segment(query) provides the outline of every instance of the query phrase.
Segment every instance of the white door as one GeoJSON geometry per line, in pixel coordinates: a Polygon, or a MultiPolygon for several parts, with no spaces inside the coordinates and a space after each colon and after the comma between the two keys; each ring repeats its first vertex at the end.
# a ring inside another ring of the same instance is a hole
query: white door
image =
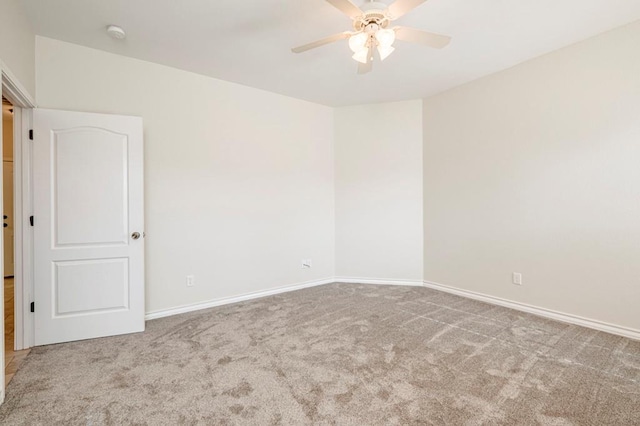
{"type": "Polygon", "coordinates": [[[144,331],[143,151],[142,118],[136,117],[35,109],[33,117],[34,131],[33,154],[34,274],[35,308],[35,344],[40,345],[144,331]]]}
{"type": "Polygon", "coordinates": [[[3,161],[3,214],[4,256],[4,277],[14,276],[14,233],[13,184],[13,161],[3,161]]]}

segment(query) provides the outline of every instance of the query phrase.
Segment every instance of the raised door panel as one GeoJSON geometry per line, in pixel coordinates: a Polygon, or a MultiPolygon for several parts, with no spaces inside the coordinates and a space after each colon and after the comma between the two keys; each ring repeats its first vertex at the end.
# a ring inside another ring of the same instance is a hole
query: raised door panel
{"type": "Polygon", "coordinates": [[[64,261],[54,262],[54,301],[53,317],[75,316],[100,314],[125,310],[129,309],[129,267],[127,258],[117,258],[115,259],[103,259],[76,261],[64,261]]]}
{"type": "Polygon", "coordinates": [[[121,134],[98,128],[78,128],[66,130],[56,130],[52,132],[53,139],[51,160],[53,205],[54,247],[66,247],[96,245],[118,245],[127,244],[128,217],[127,172],[128,168],[127,147],[127,135],[121,134]]]}

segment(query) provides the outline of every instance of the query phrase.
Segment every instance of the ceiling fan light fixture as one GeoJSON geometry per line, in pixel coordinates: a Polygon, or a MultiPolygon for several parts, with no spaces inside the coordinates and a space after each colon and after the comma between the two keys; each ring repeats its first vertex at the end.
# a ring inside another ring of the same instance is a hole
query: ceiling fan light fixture
{"type": "Polygon", "coordinates": [[[353,54],[352,58],[361,64],[358,68],[358,74],[364,74],[371,71],[374,59],[374,47],[378,52],[378,60],[384,60],[396,50],[393,46],[396,39],[407,42],[418,43],[436,49],[442,49],[450,43],[451,37],[407,27],[397,26],[392,26],[393,22],[427,1],[428,0],[358,0],[366,4],[360,7],[354,4],[354,0],[325,0],[352,20],[352,30],[343,32],[291,49],[293,53],[300,53],[341,40],[348,40],[348,45],[353,54]]]}
{"type": "Polygon", "coordinates": [[[377,48],[378,52],[380,56],[380,60],[383,61],[396,50],[393,46],[385,46],[379,45],[377,48]]]}
{"type": "Polygon", "coordinates": [[[368,40],[368,35],[364,33],[361,32],[350,37],[349,40],[349,46],[352,51],[357,54],[359,51],[366,47],[366,44],[368,40]]]}
{"type": "Polygon", "coordinates": [[[367,47],[363,47],[352,56],[353,59],[360,63],[365,64],[368,62],[369,49],[367,47]]]}
{"type": "Polygon", "coordinates": [[[386,47],[390,47],[394,43],[395,39],[395,31],[391,29],[379,29],[375,34],[376,39],[380,46],[386,47]]]}

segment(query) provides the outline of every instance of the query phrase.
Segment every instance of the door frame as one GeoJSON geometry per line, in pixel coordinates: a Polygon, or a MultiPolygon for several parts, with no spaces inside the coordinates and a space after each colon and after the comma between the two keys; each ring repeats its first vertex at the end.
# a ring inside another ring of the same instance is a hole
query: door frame
{"type": "MultiPolygon", "coordinates": [[[[33,316],[28,308],[33,296],[33,263],[32,259],[33,233],[27,218],[31,215],[32,210],[31,171],[31,145],[28,138],[32,122],[32,109],[36,107],[35,101],[5,64],[0,59],[0,92],[14,105],[14,116],[13,120],[14,136],[14,224],[15,231],[14,244],[15,265],[14,269],[15,303],[14,307],[15,325],[15,348],[19,350],[28,348],[33,346],[34,329],[33,324],[33,316]]],[[[0,331],[0,348],[0,404],[4,401],[5,394],[4,325],[0,331]]],[[[0,315],[4,320],[4,291],[0,291],[0,315]]],[[[3,236],[0,232],[0,256],[4,248],[3,236]]],[[[0,196],[2,189],[2,172],[0,168],[0,196]]],[[[4,268],[0,262],[0,274],[4,278],[4,268]]]]}

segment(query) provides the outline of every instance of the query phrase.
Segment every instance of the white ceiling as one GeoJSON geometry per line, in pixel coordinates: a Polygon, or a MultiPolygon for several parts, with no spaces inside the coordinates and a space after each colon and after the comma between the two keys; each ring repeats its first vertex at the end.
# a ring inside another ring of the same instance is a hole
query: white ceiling
{"type": "MultiPolygon", "coordinates": [[[[640,19],[640,0],[430,0],[395,23],[453,36],[451,45],[440,51],[396,41],[396,51],[384,63],[375,63],[373,73],[358,76],[346,40],[297,55],[290,52],[290,48],[336,33],[351,29],[351,20],[323,0],[21,0],[37,34],[144,60],[163,64],[262,89],[333,106],[420,98],[434,94],[633,21],[640,19]],[[107,24],[121,25],[129,36],[123,42],[110,39],[104,31],[107,24]]],[[[354,0],[360,6],[365,0],[354,0]]]]}

